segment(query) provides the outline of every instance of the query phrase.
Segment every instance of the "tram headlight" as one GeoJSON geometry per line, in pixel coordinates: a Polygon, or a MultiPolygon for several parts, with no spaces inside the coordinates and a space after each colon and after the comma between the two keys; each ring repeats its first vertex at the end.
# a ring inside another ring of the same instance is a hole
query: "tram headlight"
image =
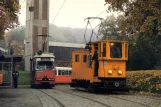
{"type": "Polygon", "coordinates": [[[118,70],[118,75],[122,75],[124,73],[120,70],[118,70]]]}
{"type": "Polygon", "coordinates": [[[112,75],[112,70],[108,70],[108,75],[112,75]]]}
{"type": "Polygon", "coordinates": [[[115,44],[114,43],[110,43],[110,45],[112,48],[115,44]]]}

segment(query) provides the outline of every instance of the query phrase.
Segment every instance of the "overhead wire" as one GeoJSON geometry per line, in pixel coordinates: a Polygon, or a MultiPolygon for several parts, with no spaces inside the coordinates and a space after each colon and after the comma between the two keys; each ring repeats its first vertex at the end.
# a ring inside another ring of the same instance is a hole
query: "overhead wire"
{"type": "MultiPolygon", "coordinates": [[[[103,12],[105,12],[108,7],[107,8],[100,12],[96,17],[100,16],[103,12]]],[[[75,35],[76,36],[87,26],[84,27],[78,31],[75,35]]],[[[91,22],[95,20],[93,18],[93,20],[91,22]]]]}
{"type": "Polygon", "coordinates": [[[52,23],[54,22],[61,10],[67,0],[64,0],[64,1],[56,15],[53,20],[52,23]]]}
{"type": "MultiPolygon", "coordinates": [[[[90,43],[93,35],[94,34],[95,34],[97,38],[101,39],[97,36],[99,35],[95,33],[94,30],[99,26],[102,24],[102,20],[101,23],[100,23],[92,29],[92,35],[91,33],[90,41],[90,43]]],[[[92,26],[90,27],[92,28],[92,26]]],[[[90,25],[91,25],[91,24],[90,23],[90,25]]]]}

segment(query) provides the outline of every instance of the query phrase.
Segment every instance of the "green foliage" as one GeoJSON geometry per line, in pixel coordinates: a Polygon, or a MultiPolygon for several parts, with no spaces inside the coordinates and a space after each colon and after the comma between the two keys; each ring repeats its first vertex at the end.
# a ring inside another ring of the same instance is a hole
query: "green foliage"
{"type": "Polygon", "coordinates": [[[11,43],[12,46],[14,50],[14,54],[19,55],[23,55],[24,53],[24,46],[25,32],[25,27],[22,26],[16,29],[10,30],[10,31],[6,33],[5,38],[6,43],[6,47],[9,47],[7,46],[11,43]]]}
{"type": "Polygon", "coordinates": [[[129,59],[127,65],[128,70],[132,70],[149,69],[153,69],[155,65],[161,65],[161,43],[160,45],[161,37],[161,0],[113,0],[105,0],[109,5],[110,3],[109,11],[119,11],[124,13],[124,18],[121,19],[119,27],[122,34],[126,35],[128,39],[129,43],[129,59]]]}
{"type": "Polygon", "coordinates": [[[160,85],[161,77],[161,71],[149,70],[151,71],[133,71],[127,72],[127,84],[129,88],[136,89],[142,91],[156,93],[161,93],[161,83],[160,85]]]}
{"type": "MultiPolygon", "coordinates": [[[[17,1],[18,0],[11,0],[11,1],[10,5],[8,2],[1,2],[0,7],[0,20],[1,18],[0,23],[0,39],[3,39],[4,31],[15,27],[18,26],[19,22],[18,21],[18,14],[20,7],[20,6],[17,1]]],[[[5,1],[7,0],[3,0],[5,1]]]]}
{"type": "Polygon", "coordinates": [[[135,32],[135,33],[139,31],[142,32],[154,33],[153,32],[153,30],[156,29],[157,31],[160,30],[161,23],[160,18],[161,20],[161,9],[160,11],[161,1],[159,0],[126,0],[106,0],[107,3],[111,4],[109,9],[112,9],[114,11],[119,11],[124,12],[125,18],[124,22],[123,20],[122,23],[122,32],[123,32],[127,31],[128,33],[135,32]]]}
{"type": "Polygon", "coordinates": [[[23,26],[19,26],[21,27],[11,30],[5,34],[5,39],[7,43],[12,41],[13,40],[23,41],[25,38],[25,27],[23,26]]]}
{"type": "Polygon", "coordinates": [[[99,33],[102,33],[103,35],[103,39],[106,40],[110,39],[114,39],[114,37],[120,40],[123,39],[123,38],[120,33],[119,24],[119,22],[117,18],[113,15],[109,16],[108,16],[105,21],[102,22],[99,28],[99,33]]]}
{"type": "Polygon", "coordinates": [[[130,70],[142,70],[153,69],[155,65],[157,65],[158,62],[160,62],[161,56],[161,49],[160,44],[159,46],[157,42],[158,40],[151,38],[152,37],[145,33],[141,33],[143,34],[139,34],[135,40],[133,42],[132,40],[133,44],[134,45],[129,45],[129,59],[127,63],[127,69],[130,70]],[[135,42],[135,46],[134,44],[135,42]]]}

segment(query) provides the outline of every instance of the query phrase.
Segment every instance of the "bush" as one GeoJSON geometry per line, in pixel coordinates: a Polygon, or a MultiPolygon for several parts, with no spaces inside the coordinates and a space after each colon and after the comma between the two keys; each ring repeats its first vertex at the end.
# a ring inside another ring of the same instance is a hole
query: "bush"
{"type": "Polygon", "coordinates": [[[127,84],[129,88],[136,89],[142,91],[156,93],[161,93],[161,71],[157,70],[151,70],[153,71],[149,70],[149,71],[147,70],[145,71],[128,71],[127,74],[127,84]]]}

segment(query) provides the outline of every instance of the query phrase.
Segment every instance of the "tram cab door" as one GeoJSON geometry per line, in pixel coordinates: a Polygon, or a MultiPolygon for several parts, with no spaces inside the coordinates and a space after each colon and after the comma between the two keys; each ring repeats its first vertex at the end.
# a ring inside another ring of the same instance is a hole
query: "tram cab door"
{"type": "Polygon", "coordinates": [[[91,57],[91,53],[92,52],[88,51],[87,58],[87,67],[90,68],[92,67],[92,62],[91,57]]]}
{"type": "Polygon", "coordinates": [[[98,43],[96,43],[92,45],[92,58],[91,56],[92,61],[92,65],[93,67],[92,68],[94,72],[94,77],[98,77],[98,71],[99,67],[98,54],[99,56],[98,49],[99,51],[98,47],[98,43]]]}

